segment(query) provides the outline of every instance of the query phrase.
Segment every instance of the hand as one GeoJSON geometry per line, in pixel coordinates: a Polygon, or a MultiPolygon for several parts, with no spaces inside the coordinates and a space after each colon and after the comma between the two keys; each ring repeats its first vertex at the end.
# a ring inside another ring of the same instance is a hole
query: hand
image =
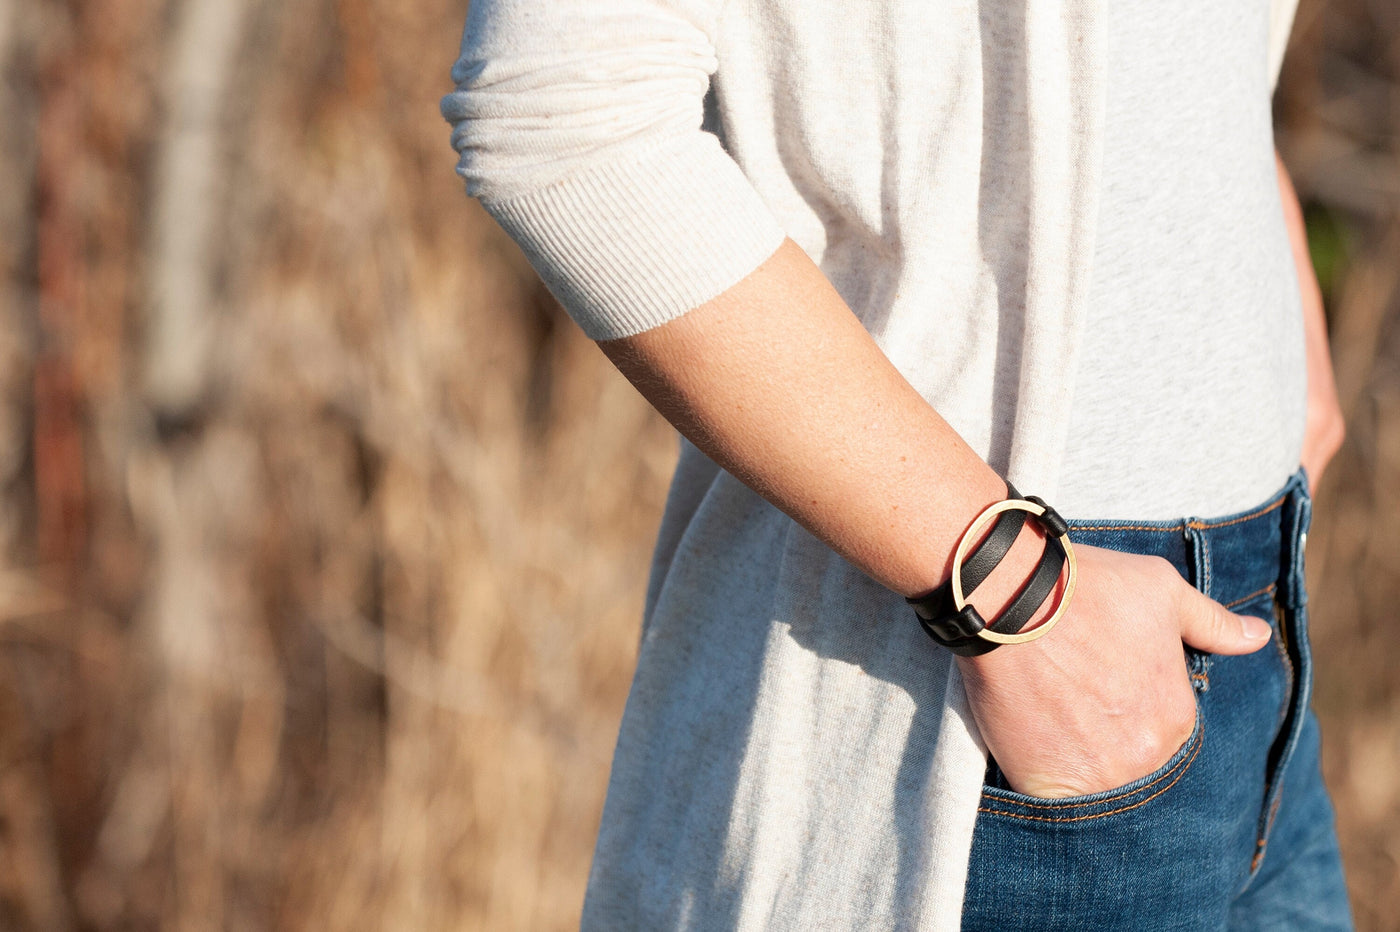
{"type": "Polygon", "coordinates": [[[1195,723],[1195,701],[1182,642],[1211,653],[1239,654],[1252,652],[1267,643],[1271,630],[1261,619],[1233,614],[1186,583],[1164,559],[1077,545],[1078,581],[1069,608],[1054,630],[1032,643],[1005,646],[980,657],[959,659],[972,711],[984,741],[1013,789],[1034,797],[1053,798],[1091,794],[1125,785],[1160,768],[1189,738],[1195,723]]]}

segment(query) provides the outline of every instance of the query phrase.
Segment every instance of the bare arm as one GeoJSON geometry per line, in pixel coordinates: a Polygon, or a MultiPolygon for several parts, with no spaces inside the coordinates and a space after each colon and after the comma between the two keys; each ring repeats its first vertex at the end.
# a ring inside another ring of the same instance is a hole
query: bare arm
{"type": "MultiPolygon", "coordinates": [[[[894,368],[813,263],[789,240],[760,268],[717,298],[657,328],[599,344],[619,368],[668,419],[709,455],[878,581],[905,595],[925,591],[947,577],[955,541],[982,506],[1005,496],[1004,484],[894,368]]],[[[1059,627],[1041,640],[959,660],[982,735],[1014,787],[1036,796],[1067,796],[1117,787],[1156,768],[1182,744],[1194,724],[1194,706],[1181,641],[1219,653],[1247,652],[1265,643],[1267,624],[1231,614],[1187,585],[1163,560],[1079,547],[1080,580],[1072,606],[1059,627]]],[[[1027,527],[1008,558],[973,597],[984,616],[1000,610],[1040,554],[1036,532],[1027,527]]]]}
{"type": "MultiPolygon", "coordinates": [[[[878,581],[905,596],[926,592],[948,576],[955,540],[983,506],[1005,497],[1005,484],[894,368],[830,284],[801,249],[789,240],[753,274],[716,299],[663,326],[629,337],[598,344],[618,367],[667,418],[710,456],[878,581]]],[[[1037,547],[1025,548],[1033,564],[1037,547]]]]}
{"type": "MultiPolygon", "coordinates": [[[[716,138],[702,129],[703,96],[715,67],[721,0],[473,0],[453,78],[456,89],[441,100],[467,188],[518,242],[574,317],[653,404],[704,451],[870,576],[903,595],[926,591],[947,577],[953,544],[981,507],[1004,496],[1005,486],[887,360],[816,266],[783,234],[777,219],[716,138]]],[[[1082,547],[1075,600],[1059,626],[1045,638],[960,662],[982,735],[1014,786],[1036,795],[1069,795],[1120,785],[1157,767],[1184,741],[1194,722],[1195,706],[1181,642],[1224,653],[1253,649],[1243,622],[1184,583],[1164,561],[1082,547]]],[[[985,616],[997,615],[1040,552],[1032,526],[972,600],[985,616]]]]}
{"type": "Polygon", "coordinates": [[[1343,442],[1345,427],[1339,404],[1331,359],[1323,299],[1309,251],[1303,214],[1287,168],[1275,148],[1277,176],[1285,220],[1287,225],[1298,279],[1304,320],[1307,366],[1307,408],[1305,432],[1301,459],[1314,493],[1322,473],[1343,442]]]}

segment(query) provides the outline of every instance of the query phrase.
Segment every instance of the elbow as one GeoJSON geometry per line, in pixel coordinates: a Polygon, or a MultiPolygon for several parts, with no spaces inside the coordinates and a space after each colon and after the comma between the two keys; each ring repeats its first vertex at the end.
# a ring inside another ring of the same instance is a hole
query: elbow
{"type": "Polygon", "coordinates": [[[708,46],[679,50],[672,48],[641,53],[633,48],[594,50],[568,55],[483,56],[465,50],[450,70],[455,89],[440,98],[439,113],[451,125],[451,144],[458,154],[457,173],[463,178],[468,194],[484,201],[506,199],[544,188],[577,173],[699,130],[703,117],[703,100],[716,64],[708,46]]]}

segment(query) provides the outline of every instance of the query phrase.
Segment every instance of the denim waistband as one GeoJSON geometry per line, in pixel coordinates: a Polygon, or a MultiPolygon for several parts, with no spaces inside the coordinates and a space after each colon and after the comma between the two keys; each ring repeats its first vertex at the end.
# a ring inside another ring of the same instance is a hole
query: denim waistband
{"type": "Polygon", "coordinates": [[[1186,517],[1173,521],[1147,521],[1090,519],[1068,520],[1071,541],[1121,551],[1160,556],[1172,563],[1185,579],[1207,595],[1230,608],[1275,591],[1284,608],[1298,608],[1307,601],[1302,570],[1302,554],[1312,511],[1306,472],[1300,467],[1276,494],[1251,509],[1215,518],[1186,517]]]}

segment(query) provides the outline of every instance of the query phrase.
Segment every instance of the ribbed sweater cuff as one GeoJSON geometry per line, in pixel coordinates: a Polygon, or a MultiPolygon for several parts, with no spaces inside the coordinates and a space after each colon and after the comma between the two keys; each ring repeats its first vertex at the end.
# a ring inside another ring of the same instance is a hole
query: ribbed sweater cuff
{"type": "Polygon", "coordinates": [[[534,192],[506,200],[483,200],[483,206],[518,243],[547,286],[591,339],[603,340],[636,334],[669,321],[715,297],[746,276],[777,250],[785,234],[764,202],[713,134],[702,135],[670,141],[633,156],[601,163],[534,192]]]}

